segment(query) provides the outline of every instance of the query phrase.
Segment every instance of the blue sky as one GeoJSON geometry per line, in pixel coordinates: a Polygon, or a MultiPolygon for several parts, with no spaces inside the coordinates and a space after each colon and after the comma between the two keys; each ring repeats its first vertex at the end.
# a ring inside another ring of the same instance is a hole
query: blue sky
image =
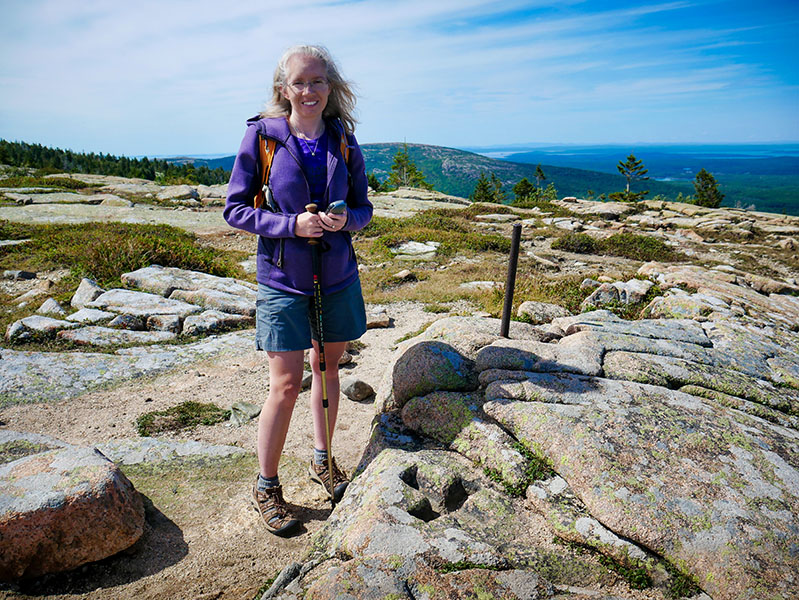
{"type": "Polygon", "coordinates": [[[695,0],[652,2],[553,0],[524,1],[452,0],[307,0],[225,3],[215,0],[118,2],[111,0],[2,0],[0,14],[0,137],[78,150],[130,155],[233,154],[238,147],[246,119],[259,111],[267,99],[275,62],[285,47],[302,42],[326,44],[360,92],[358,138],[362,143],[403,141],[458,147],[512,144],[714,143],[799,141],[799,1],[731,1],[695,0]]]}

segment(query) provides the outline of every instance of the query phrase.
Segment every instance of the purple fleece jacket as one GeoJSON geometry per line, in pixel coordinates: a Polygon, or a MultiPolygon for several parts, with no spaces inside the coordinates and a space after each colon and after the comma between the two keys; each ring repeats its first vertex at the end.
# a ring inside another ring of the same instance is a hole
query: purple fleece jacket
{"type": "MultiPolygon", "coordinates": [[[[270,287],[293,293],[313,295],[311,248],[307,238],[297,237],[294,232],[297,215],[303,212],[310,199],[309,185],[301,165],[301,149],[296,139],[292,137],[286,119],[281,118],[251,119],[235,161],[229,183],[224,218],[232,226],[258,235],[257,268],[257,281],[270,287]],[[276,210],[253,209],[253,199],[260,185],[259,133],[277,141],[269,178],[269,182],[276,210]]],[[[323,233],[322,275],[321,280],[323,294],[339,291],[358,279],[357,263],[349,232],[363,229],[372,218],[373,208],[367,196],[368,187],[363,156],[354,136],[347,136],[350,148],[349,167],[351,187],[348,183],[348,171],[340,151],[341,133],[338,122],[326,122],[328,138],[327,157],[327,185],[320,211],[324,211],[331,202],[346,199],[348,204],[346,226],[340,231],[323,233]]]]}

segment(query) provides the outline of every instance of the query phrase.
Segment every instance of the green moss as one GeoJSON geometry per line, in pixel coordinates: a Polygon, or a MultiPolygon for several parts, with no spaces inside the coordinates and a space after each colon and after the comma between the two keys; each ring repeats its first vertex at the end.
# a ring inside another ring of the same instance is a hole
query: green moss
{"type": "Polygon", "coordinates": [[[45,452],[56,448],[45,444],[39,444],[23,440],[14,440],[0,444],[0,465],[9,463],[24,457],[45,452]]]}
{"type": "Polygon", "coordinates": [[[478,569],[498,571],[503,570],[496,566],[472,562],[468,561],[459,561],[454,563],[450,562],[445,563],[436,569],[438,572],[443,574],[448,573],[472,569],[478,569]]]}
{"type": "Polygon", "coordinates": [[[277,578],[281,571],[279,571],[265,581],[253,596],[251,600],[260,600],[263,595],[272,585],[277,578]]]}
{"type": "Polygon", "coordinates": [[[176,431],[202,425],[213,425],[226,420],[230,418],[230,411],[221,409],[213,404],[188,401],[165,410],[146,413],[137,418],[136,425],[139,436],[148,437],[154,434],[169,431],[176,431]]]}

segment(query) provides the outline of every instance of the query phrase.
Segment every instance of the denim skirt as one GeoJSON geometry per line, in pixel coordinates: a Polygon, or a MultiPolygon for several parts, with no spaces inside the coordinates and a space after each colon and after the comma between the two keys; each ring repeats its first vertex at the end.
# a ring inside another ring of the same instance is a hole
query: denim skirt
{"type": "MultiPolygon", "coordinates": [[[[312,347],[311,339],[318,340],[317,321],[313,296],[294,294],[259,284],[256,303],[256,350],[279,352],[304,350],[312,347]]],[[[351,285],[337,292],[322,295],[322,315],[324,343],[350,341],[359,338],[366,330],[366,317],[360,282],[357,278],[351,285]]]]}

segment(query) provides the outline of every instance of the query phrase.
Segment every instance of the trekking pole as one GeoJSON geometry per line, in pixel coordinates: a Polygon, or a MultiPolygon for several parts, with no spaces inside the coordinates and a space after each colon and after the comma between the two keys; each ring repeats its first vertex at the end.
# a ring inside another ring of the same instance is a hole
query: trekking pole
{"type": "MultiPolygon", "coordinates": [[[[333,475],[333,459],[329,415],[329,407],[326,376],[326,364],[324,346],[323,321],[321,287],[321,244],[319,239],[311,238],[308,243],[312,248],[312,262],[314,305],[317,323],[319,354],[319,368],[321,376],[322,396],[322,404],[324,416],[327,452],[328,473],[332,508],[335,508],[335,493],[333,475]]],[[[305,206],[305,210],[315,215],[318,211],[318,205],[311,203],[305,206]]]]}

